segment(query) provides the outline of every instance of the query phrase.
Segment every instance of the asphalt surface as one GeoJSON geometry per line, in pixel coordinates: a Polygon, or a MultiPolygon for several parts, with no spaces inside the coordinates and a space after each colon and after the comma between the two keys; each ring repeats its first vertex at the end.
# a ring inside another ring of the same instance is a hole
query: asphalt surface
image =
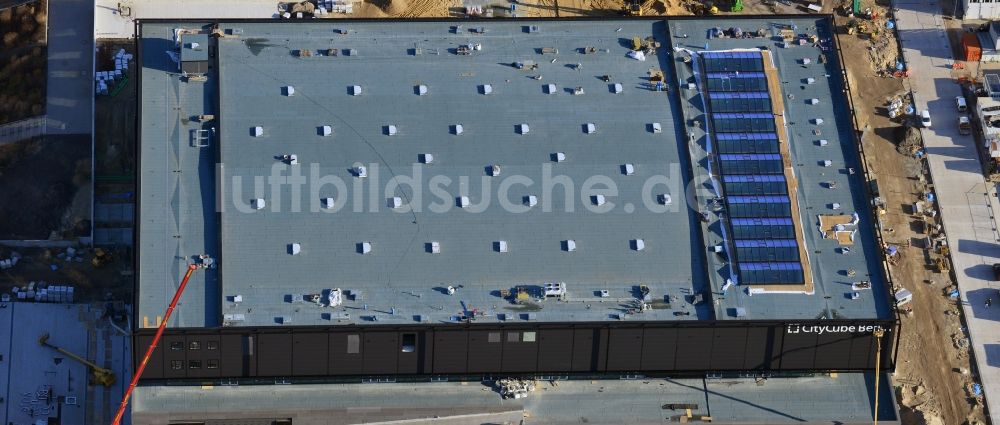
{"type": "Polygon", "coordinates": [[[49,9],[47,100],[46,114],[48,120],[47,133],[52,134],[93,134],[94,62],[94,0],[50,0],[49,9]]]}
{"type": "Polygon", "coordinates": [[[937,1],[923,2],[907,0],[893,2],[907,67],[914,73],[906,82],[913,95],[918,110],[929,109],[933,127],[922,130],[922,136],[937,197],[959,287],[976,364],[984,389],[989,416],[1000,409],[1000,344],[997,336],[1000,329],[1000,308],[989,309],[985,302],[990,297],[1000,301],[1000,285],[993,280],[991,265],[1000,261],[1000,248],[994,211],[1000,208],[996,196],[996,188],[984,182],[974,137],[959,135],[957,125],[958,114],[954,97],[961,95],[961,88],[951,76],[952,51],[944,28],[941,8],[937,1]]]}

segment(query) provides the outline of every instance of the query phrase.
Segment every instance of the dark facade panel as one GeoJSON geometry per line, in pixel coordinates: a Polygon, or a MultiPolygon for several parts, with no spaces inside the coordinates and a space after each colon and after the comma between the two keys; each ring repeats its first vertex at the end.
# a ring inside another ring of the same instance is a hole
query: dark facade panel
{"type": "Polygon", "coordinates": [[[552,372],[567,372],[572,371],[574,346],[573,342],[574,332],[572,329],[543,329],[539,331],[538,351],[538,367],[539,371],[552,372]]]}
{"type": "Polygon", "coordinates": [[[673,370],[675,366],[677,346],[677,330],[668,328],[644,328],[641,367],[642,370],[673,370]]]}
{"type": "Polygon", "coordinates": [[[220,336],[220,376],[226,377],[241,376],[252,376],[249,366],[250,360],[250,354],[244,341],[249,337],[239,334],[224,334],[220,336]]]}
{"type": "Polygon", "coordinates": [[[711,369],[723,369],[731,367],[734,365],[743,365],[747,343],[747,328],[716,328],[713,333],[714,340],[712,345],[711,358],[711,369]]]}
{"type": "Polygon", "coordinates": [[[538,331],[534,329],[528,330],[509,330],[504,332],[503,349],[503,355],[501,367],[501,371],[507,373],[526,373],[538,371],[537,363],[538,357],[538,331]]]}
{"type": "Polygon", "coordinates": [[[764,370],[770,367],[773,355],[774,335],[774,328],[762,328],[754,327],[747,329],[746,345],[743,351],[743,368],[747,370],[764,370]]]}
{"type": "Polygon", "coordinates": [[[402,374],[411,374],[422,373],[422,355],[424,336],[424,331],[419,332],[403,332],[399,334],[400,347],[398,351],[397,362],[397,373],[402,374]]]}
{"type": "MultiPolygon", "coordinates": [[[[164,378],[164,370],[163,355],[164,351],[162,340],[160,344],[154,351],[147,365],[144,377],[148,379],[160,379],[164,378]]],[[[134,352],[138,352],[143,350],[151,344],[153,339],[153,335],[143,335],[135,338],[134,352]]],[[[140,356],[145,354],[144,352],[140,354],[140,356]]]]}
{"type": "Polygon", "coordinates": [[[286,377],[292,375],[292,356],[289,350],[292,346],[292,333],[273,334],[265,333],[257,336],[257,363],[259,376],[268,377],[286,377]]]}
{"type": "Polygon", "coordinates": [[[800,370],[808,370],[814,368],[817,344],[817,333],[787,333],[784,338],[781,354],[781,358],[779,367],[783,369],[800,370]]]}
{"type": "Polygon", "coordinates": [[[468,332],[461,330],[435,330],[434,349],[433,373],[438,374],[444,374],[467,373],[468,347],[468,332]]]}
{"type": "Polygon", "coordinates": [[[328,374],[329,346],[329,336],[325,333],[298,333],[293,335],[292,346],[292,353],[293,357],[292,366],[292,375],[297,376],[319,376],[328,374]]]}
{"type": "Polygon", "coordinates": [[[401,349],[400,346],[397,332],[366,332],[364,335],[364,349],[365,351],[363,372],[366,374],[393,374],[397,373],[397,356],[401,349]]]}
{"type": "Polygon", "coordinates": [[[714,335],[711,328],[679,328],[677,334],[677,348],[676,355],[675,370],[684,371],[711,370],[711,357],[712,347],[714,343],[714,335]]]}
{"type": "Polygon", "coordinates": [[[640,365],[642,359],[643,337],[643,328],[635,328],[627,329],[611,329],[609,337],[607,371],[632,371],[637,369],[640,365]]]}
{"type": "Polygon", "coordinates": [[[571,371],[576,372],[587,372],[597,370],[598,349],[599,345],[595,342],[599,337],[599,330],[590,328],[573,329],[573,354],[571,371]]]}

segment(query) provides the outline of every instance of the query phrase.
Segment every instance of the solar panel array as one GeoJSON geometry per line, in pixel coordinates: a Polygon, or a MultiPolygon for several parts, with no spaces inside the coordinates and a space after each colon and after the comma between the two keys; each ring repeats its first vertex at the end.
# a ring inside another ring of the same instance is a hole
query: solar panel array
{"type": "Polygon", "coordinates": [[[701,57],[711,128],[711,140],[722,183],[729,220],[727,226],[731,241],[731,259],[739,284],[803,284],[804,276],[788,184],[784,174],[784,162],[782,157],[762,55],[754,51],[730,51],[726,52],[703,52],[701,57]]]}

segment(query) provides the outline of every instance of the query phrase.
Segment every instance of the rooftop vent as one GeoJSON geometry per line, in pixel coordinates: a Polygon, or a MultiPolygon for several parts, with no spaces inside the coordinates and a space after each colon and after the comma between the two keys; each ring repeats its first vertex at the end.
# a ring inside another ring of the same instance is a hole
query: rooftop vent
{"type": "Polygon", "coordinates": [[[592,134],[596,132],[596,124],[592,123],[585,123],[583,127],[584,132],[588,134],[592,134]]]}
{"type": "Polygon", "coordinates": [[[297,165],[298,163],[297,155],[295,154],[287,154],[283,156],[282,155],[282,160],[288,164],[293,165],[297,165]]]}
{"type": "Polygon", "coordinates": [[[462,124],[454,124],[456,125],[452,125],[450,129],[452,134],[456,135],[460,135],[464,132],[464,128],[462,124]]]}
{"type": "Polygon", "coordinates": [[[493,177],[497,177],[501,174],[502,168],[501,166],[496,164],[491,164],[493,165],[489,165],[486,169],[488,175],[493,177]]]}
{"type": "Polygon", "coordinates": [[[560,297],[565,296],[567,292],[566,285],[564,282],[553,283],[549,282],[543,284],[543,292],[544,296],[549,297],[560,297]]]}
{"type": "Polygon", "coordinates": [[[361,165],[357,165],[351,169],[351,171],[354,176],[358,178],[363,178],[367,177],[367,170],[365,166],[361,165]]]}
{"type": "Polygon", "coordinates": [[[426,249],[428,253],[437,254],[441,253],[440,249],[440,245],[438,241],[433,241],[426,244],[425,249],[426,249]]]}
{"type": "Polygon", "coordinates": [[[550,157],[553,162],[563,162],[567,159],[565,153],[561,152],[551,153],[550,157]]]}
{"type": "Polygon", "coordinates": [[[494,242],[494,250],[499,253],[505,253],[509,252],[509,249],[507,241],[501,240],[502,241],[498,241],[494,242]]]}
{"type": "Polygon", "coordinates": [[[350,48],[351,49],[346,49],[344,50],[344,54],[347,56],[355,56],[359,53],[358,52],[356,49],[350,48]]]}
{"type": "Polygon", "coordinates": [[[400,197],[392,197],[390,198],[389,198],[387,203],[390,208],[397,209],[402,207],[403,203],[402,198],[400,197]]]}
{"type": "Polygon", "coordinates": [[[537,196],[533,195],[523,196],[523,202],[525,206],[532,207],[536,205],[537,205],[538,201],[537,196]]]}
{"type": "Polygon", "coordinates": [[[293,86],[289,85],[290,86],[285,86],[283,90],[283,94],[286,96],[293,96],[295,92],[295,90],[293,86]]]}
{"type": "Polygon", "coordinates": [[[606,199],[605,195],[602,195],[598,194],[600,195],[595,195],[591,196],[591,200],[594,205],[599,206],[603,205],[606,203],[606,199]]]}
{"type": "Polygon", "coordinates": [[[383,130],[385,135],[392,136],[396,135],[398,131],[397,126],[391,124],[389,125],[384,126],[383,130]]]}
{"type": "Polygon", "coordinates": [[[568,252],[572,252],[576,250],[576,244],[575,240],[569,239],[570,240],[566,240],[562,241],[562,250],[568,252]]]}
{"type": "Polygon", "coordinates": [[[828,167],[832,166],[832,161],[830,160],[824,160],[820,162],[823,167],[828,167]]]}
{"type": "Polygon", "coordinates": [[[641,251],[645,249],[645,243],[643,239],[632,239],[630,242],[630,246],[632,250],[639,251],[641,251]]]}
{"type": "Polygon", "coordinates": [[[359,96],[361,95],[363,91],[362,86],[358,85],[354,85],[349,87],[349,93],[353,96],[359,96]]]}
{"type": "Polygon", "coordinates": [[[301,251],[301,245],[298,243],[292,243],[288,245],[288,252],[292,255],[298,255],[301,251]]]}
{"type": "Polygon", "coordinates": [[[810,78],[812,77],[805,79],[806,84],[814,84],[816,82],[815,78],[810,78]]]}
{"type": "Polygon", "coordinates": [[[434,158],[433,154],[427,153],[423,153],[425,154],[419,154],[418,157],[419,162],[425,164],[432,164],[434,160],[434,158]]]}
{"type": "Polygon", "coordinates": [[[320,127],[319,128],[319,132],[321,136],[331,136],[333,131],[333,130],[332,126],[328,125],[324,125],[320,127]]]}
{"type": "Polygon", "coordinates": [[[491,84],[484,84],[479,87],[480,89],[480,93],[485,95],[489,95],[493,92],[493,88],[491,84]]]}
{"type": "Polygon", "coordinates": [[[256,126],[252,128],[252,135],[255,137],[262,137],[264,134],[264,130],[262,126],[256,126]]]}
{"type": "Polygon", "coordinates": [[[822,139],[817,141],[818,146],[822,146],[821,147],[829,145],[828,144],[828,140],[824,139],[822,139]]]}
{"type": "Polygon", "coordinates": [[[818,98],[812,98],[807,101],[808,104],[813,105],[819,104],[820,102],[818,98]]]}
{"type": "Polygon", "coordinates": [[[373,243],[365,241],[367,242],[362,242],[357,244],[357,248],[359,253],[364,254],[368,254],[372,252],[372,244],[373,243]]]}
{"type": "Polygon", "coordinates": [[[262,198],[256,198],[251,201],[252,207],[253,209],[257,210],[264,209],[266,206],[266,201],[262,198]]]}
{"type": "Polygon", "coordinates": [[[630,163],[626,163],[621,166],[621,170],[622,174],[629,176],[634,174],[635,170],[634,165],[630,163]]]}
{"type": "Polygon", "coordinates": [[[418,95],[426,95],[428,92],[428,87],[425,85],[417,85],[415,88],[415,93],[418,95]]]}
{"type": "Polygon", "coordinates": [[[528,124],[524,123],[516,125],[516,132],[523,135],[528,134],[530,130],[528,124]]]}
{"type": "Polygon", "coordinates": [[[544,84],[544,89],[545,93],[550,94],[556,94],[558,90],[556,84],[546,84],[545,86],[544,84]]]}
{"type": "Polygon", "coordinates": [[[623,92],[623,85],[620,83],[616,83],[611,86],[611,89],[612,93],[619,94],[623,92]]]}
{"type": "Polygon", "coordinates": [[[801,64],[806,65],[810,64],[812,62],[810,58],[802,58],[801,60],[801,64]]]}
{"type": "Polygon", "coordinates": [[[660,133],[662,132],[662,128],[661,123],[657,122],[654,122],[650,124],[650,131],[653,133],[660,133]]]}
{"type": "Polygon", "coordinates": [[[334,198],[330,197],[327,197],[323,199],[323,207],[326,209],[333,209],[335,206],[335,202],[334,198]]]}
{"type": "Polygon", "coordinates": [[[823,124],[824,122],[825,121],[821,118],[814,118],[813,121],[814,124],[819,125],[823,124]]]}
{"type": "Polygon", "coordinates": [[[457,202],[459,207],[464,208],[468,207],[470,204],[470,200],[468,196],[462,196],[457,198],[457,202]]]}
{"type": "Polygon", "coordinates": [[[661,194],[657,196],[657,201],[662,205],[671,205],[672,203],[672,198],[670,194],[661,194]]]}

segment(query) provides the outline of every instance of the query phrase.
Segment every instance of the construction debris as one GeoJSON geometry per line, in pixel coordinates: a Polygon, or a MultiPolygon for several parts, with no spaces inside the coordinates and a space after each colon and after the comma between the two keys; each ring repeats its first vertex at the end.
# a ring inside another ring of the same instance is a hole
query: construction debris
{"type": "Polygon", "coordinates": [[[496,389],[504,399],[519,399],[527,397],[528,393],[533,392],[536,387],[536,382],[533,380],[514,378],[503,378],[495,381],[494,385],[496,389]]]}

